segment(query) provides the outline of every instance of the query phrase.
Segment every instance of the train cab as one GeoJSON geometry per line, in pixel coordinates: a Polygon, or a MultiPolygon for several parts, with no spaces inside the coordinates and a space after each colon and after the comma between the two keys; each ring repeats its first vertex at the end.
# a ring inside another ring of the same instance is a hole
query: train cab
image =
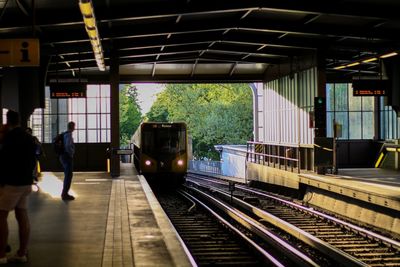
{"type": "Polygon", "coordinates": [[[140,173],[148,177],[159,179],[173,179],[182,183],[187,172],[188,162],[188,147],[187,128],[185,123],[170,123],[148,122],[144,122],[139,127],[132,139],[134,146],[134,163],[139,173],[140,173]]]}

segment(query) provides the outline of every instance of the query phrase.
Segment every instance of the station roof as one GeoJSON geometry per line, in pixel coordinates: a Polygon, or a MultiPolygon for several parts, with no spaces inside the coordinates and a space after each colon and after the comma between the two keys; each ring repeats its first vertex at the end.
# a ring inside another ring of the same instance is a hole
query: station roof
{"type": "Polygon", "coordinates": [[[328,75],[338,74],[344,77],[350,77],[355,73],[375,74],[378,70],[378,62],[372,62],[338,70],[333,69],[340,65],[395,51],[400,48],[400,1],[396,0],[272,0],[264,1],[240,0],[92,0],[107,67],[105,73],[98,70],[77,1],[31,0],[0,0],[0,38],[25,38],[34,36],[40,38],[42,57],[51,56],[48,72],[50,77],[57,75],[68,77],[78,73],[96,76],[108,75],[110,55],[119,54],[121,80],[134,81],[256,81],[270,80],[273,75],[271,70],[281,71],[279,66],[289,66],[291,72],[302,68],[310,62],[316,62],[316,55],[324,59],[318,63],[326,67],[328,75]]]}

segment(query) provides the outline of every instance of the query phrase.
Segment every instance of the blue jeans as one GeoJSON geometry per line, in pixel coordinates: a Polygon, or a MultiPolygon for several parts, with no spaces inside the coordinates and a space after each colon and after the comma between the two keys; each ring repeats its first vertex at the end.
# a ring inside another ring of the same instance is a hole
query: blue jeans
{"type": "Polygon", "coordinates": [[[73,175],[73,158],[66,154],[62,154],[60,157],[60,161],[63,167],[64,171],[64,179],[63,186],[62,195],[67,195],[71,186],[72,179],[73,175]]]}

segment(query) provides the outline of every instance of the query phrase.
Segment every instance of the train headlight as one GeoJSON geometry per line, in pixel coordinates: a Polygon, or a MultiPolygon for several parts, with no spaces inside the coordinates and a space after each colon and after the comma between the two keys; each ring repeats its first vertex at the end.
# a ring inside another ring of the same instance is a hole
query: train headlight
{"type": "Polygon", "coordinates": [[[178,160],[177,164],[180,166],[183,166],[184,162],[183,160],[178,160]]]}
{"type": "Polygon", "coordinates": [[[151,165],[151,161],[150,160],[146,160],[145,163],[146,166],[150,166],[151,165]]]}

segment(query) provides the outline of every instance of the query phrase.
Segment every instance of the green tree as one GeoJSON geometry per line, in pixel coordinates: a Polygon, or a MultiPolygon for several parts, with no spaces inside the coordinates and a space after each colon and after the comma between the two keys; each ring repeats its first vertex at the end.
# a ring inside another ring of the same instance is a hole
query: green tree
{"type": "Polygon", "coordinates": [[[146,115],[148,121],[183,121],[187,123],[190,135],[192,136],[193,150],[195,158],[201,158],[218,159],[219,154],[214,150],[214,145],[221,144],[244,144],[251,139],[252,133],[252,94],[250,88],[247,84],[169,84],[163,92],[159,94],[151,109],[146,115]]]}
{"type": "Polygon", "coordinates": [[[129,144],[132,136],[136,130],[140,123],[142,119],[141,109],[139,105],[137,89],[134,85],[126,85],[120,92],[120,143],[121,146],[125,146],[129,144]]]}

